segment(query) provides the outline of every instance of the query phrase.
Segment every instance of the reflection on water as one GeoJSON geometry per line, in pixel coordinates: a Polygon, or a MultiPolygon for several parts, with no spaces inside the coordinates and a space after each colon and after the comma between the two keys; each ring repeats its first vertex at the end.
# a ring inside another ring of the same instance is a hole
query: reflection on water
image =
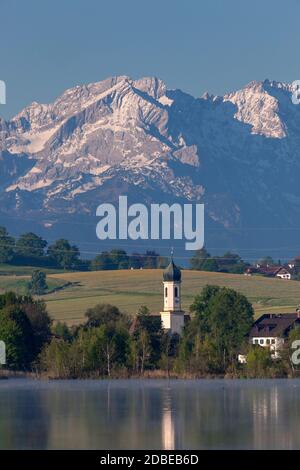
{"type": "Polygon", "coordinates": [[[42,382],[17,379],[0,382],[0,449],[167,449],[210,449],[267,448],[300,449],[300,380],[228,381],[218,380],[186,381],[135,380],[107,381],[66,381],[42,382]]]}
{"type": "Polygon", "coordinates": [[[162,421],[162,449],[167,450],[173,450],[176,448],[175,443],[175,429],[174,420],[172,415],[171,396],[171,391],[169,387],[164,390],[163,402],[162,421]]]}

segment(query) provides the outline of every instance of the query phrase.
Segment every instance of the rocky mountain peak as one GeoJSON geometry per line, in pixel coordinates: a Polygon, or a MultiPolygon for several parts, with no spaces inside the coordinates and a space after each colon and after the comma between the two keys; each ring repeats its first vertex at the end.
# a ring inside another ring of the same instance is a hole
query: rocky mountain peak
{"type": "Polygon", "coordinates": [[[113,198],[123,191],[134,199],[138,195],[139,200],[202,201],[206,204],[208,220],[228,230],[250,224],[257,226],[261,223],[275,224],[274,213],[280,222],[289,225],[300,208],[300,192],[298,182],[300,159],[300,109],[291,102],[291,85],[268,80],[250,83],[241,89],[227,94],[223,97],[206,94],[197,99],[181,90],[168,90],[164,81],[154,77],[146,77],[135,80],[127,76],[117,76],[95,83],[69,88],[51,104],[32,103],[10,121],[0,121],[0,214],[28,213],[40,223],[43,218],[52,219],[56,225],[63,218],[76,214],[77,218],[93,214],[99,199],[113,198]]]}

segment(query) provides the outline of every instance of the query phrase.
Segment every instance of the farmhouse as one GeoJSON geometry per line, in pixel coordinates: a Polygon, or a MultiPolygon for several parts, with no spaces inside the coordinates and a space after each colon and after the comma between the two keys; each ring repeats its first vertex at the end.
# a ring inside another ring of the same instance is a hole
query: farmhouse
{"type": "Polygon", "coordinates": [[[275,277],[286,280],[291,280],[292,276],[292,269],[290,266],[272,265],[261,265],[257,264],[256,266],[247,267],[244,274],[250,276],[254,274],[260,274],[266,277],[275,277]]]}
{"type": "Polygon", "coordinates": [[[289,280],[292,278],[292,274],[291,274],[290,270],[284,267],[283,267],[279,269],[275,275],[277,277],[282,279],[289,280]]]}
{"type": "Polygon", "coordinates": [[[263,347],[268,347],[272,352],[272,357],[276,358],[280,357],[280,352],[283,348],[290,331],[295,325],[300,325],[300,310],[295,313],[264,314],[254,323],[250,332],[249,339],[250,343],[256,345],[263,347]]]}

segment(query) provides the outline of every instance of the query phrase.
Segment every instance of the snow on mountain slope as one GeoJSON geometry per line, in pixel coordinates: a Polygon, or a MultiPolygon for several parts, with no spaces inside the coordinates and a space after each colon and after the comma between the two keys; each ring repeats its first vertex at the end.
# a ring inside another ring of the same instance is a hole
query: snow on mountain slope
{"type": "Polygon", "coordinates": [[[74,87],[66,91],[50,105],[32,103],[10,121],[0,121],[0,199],[2,215],[25,213],[38,220],[51,218],[57,223],[65,216],[93,215],[100,199],[117,199],[119,193],[127,193],[132,200],[205,201],[208,219],[214,225],[232,230],[254,227],[286,225],[291,228],[297,225],[300,206],[299,169],[300,161],[300,108],[291,102],[291,85],[272,81],[252,82],[240,90],[221,97],[206,94],[199,98],[195,98],[179,90],[168,90],[163,81],[152,77],[133,80],[126,76],[119,76],[96,83],[74,87]]]}

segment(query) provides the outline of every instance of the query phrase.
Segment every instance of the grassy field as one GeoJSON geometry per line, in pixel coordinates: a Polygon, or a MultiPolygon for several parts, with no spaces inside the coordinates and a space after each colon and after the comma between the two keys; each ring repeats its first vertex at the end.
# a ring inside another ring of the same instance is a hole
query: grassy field
{"type": "MultiPolygon", "coordinates": [[[[28,276],[4,275],[6,276],[0,276],[0,294],[9,291],[13,291],[20,295],[24,295],[28,294],[28,284],[31,278],[28,276]]],[[[67,282],[62,279],[58,279],[54,277],[50,277],[47,279],[48,291],[49,293],[54,291],[59,288],[62,288],[67,282]]]]}
{"type": "MultiPolygon", "coordinates": [[[[162,307],[162,270],[137,270],[125,271],[102,271],[87,273],[69,273],[49,275],[48,279],[56,279],[74,283],[71,287],[44,297],[47,302],[48,309],[53,318],[63,320],[69,323],[77,323],[81,321],[86,309],[98,303],[113,303],[129,314],[134,314],[141,305],[147,305],[152,312],[159,312],[162,307]]],[[[278,279],[271,279],[260,277],[249,277],[242,275],[236,275],[191,271],[185,270],[182,275],[182,298],[183,308],[187,310],[192,302],[195,295],[200,292],[203,286],[207,284],[214,284],[233,288],[246,295],[253,305],[257,315],[265,311],[293,311],[300,301],[300,281],[285,281],[278,279]]]]}
{"type": "MultiPolygon", "coordinates": [[[[80,272],[48,274],[47,278],[49,286],[61,286],[68,282],[72,283],[69,287],[46,295],[42,297],[47,303],[48,310],[52,317],[57,320],[65,321],[69,324],[76,324],[83,320],[86,309],[100,303],[111,303],[130,314],[134,314],[141,305],[147,305],[151,312],[159,312],[162,307],[162,270],[121,270],[115,271],[80,272]]],[[[233,288],[247,296],[254,306],[256,315],[266,312],[285,312],[294,311],[296,306],[300,303],[300,281],[286,281],[261,277],[202,272],[185,270],[182,274],[182,298],[183,308],[187,310],[192,302],[195,295],[201,292],[202,287],[207,284],[214,284],[233,288]]],[[[28,282],[29,276],[0,276],[0,292],[10,289],[14,289],[17,283],[28,282]]]]}
{"type": "Polygon", "coordinates": [[[50,274],[57,273],[61,273],[65,271],[58,269],[42,268],[38,268],[30,266],[17,266],[6,264],[1,264],[0,262],[0,276],[7,275],[14,275],[18,276],[31,275],[32,272],[37,269],[41,269],[45,272],[50,274]]]}

